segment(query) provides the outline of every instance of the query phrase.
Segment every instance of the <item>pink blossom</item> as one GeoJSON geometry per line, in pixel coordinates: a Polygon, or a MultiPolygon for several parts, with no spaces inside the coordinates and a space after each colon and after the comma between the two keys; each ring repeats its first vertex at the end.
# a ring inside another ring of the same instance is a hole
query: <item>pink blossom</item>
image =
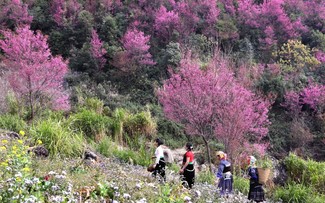
{"type": "Polygon", "coordinates": [[[106,62],[106,61],[105,57],[104,57],[107,52],[103,47],[103,42],[100,40],[98,35],[96,31],[94,30],[92,30],[92,35],[90,44],[91,46],[90,50],[92,55],[96,62],[100,70],[101,69],[102,69],[106,62]]]}
{"type": "MultiPolygon", "coordinates": [[[[52,102],[54,97],[58,98],[58,92],[63,92],[62,82],[63,84],[63,78],[67,71],[67,63],[63,60],[61,56],[52,56],[47,43],[47,37],[43,35],[39,32],[35,33],[30,30],[29,26],[22,27],[18,27],[16,32],[6,31],[1,31],[5,38],[0,41],[0,48],[5,52],[5,59],[4,61],[7,67],[12,71],[9,77],[11,86],[17,95],[18,95],[22,98],[26,98],[31,108],[32,115],[34,111],[35,104],[40,101],[40,97],[43,96],[49,98],[52,102]]],[[[60,98],[61,102],[68,98],[64,97],[65,99],[60,98]]]]}

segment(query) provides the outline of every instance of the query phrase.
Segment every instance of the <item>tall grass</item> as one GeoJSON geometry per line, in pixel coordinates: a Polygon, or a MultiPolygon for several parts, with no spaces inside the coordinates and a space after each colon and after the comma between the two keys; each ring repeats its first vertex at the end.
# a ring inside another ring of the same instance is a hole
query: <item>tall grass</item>
{"type": "Polygon", "coordinates": [[[111,132],[112,119],[106,116],[105,116],[98,114],[94,111],[85,109],[81,109],[80,112],[70,116],[69,121],[70,122],[73,129],[79,132],[96,141],[102,140],[101,139],[105,136],[112,133],[111,132]]]}
{"type": "Polygon", "coordinates": [[[95,98],[87,98],[85,101],[84,106],[86,109],[94,111],[98,114],[102,114],[103,113],[104,105],[103,101],[99,99],[95,98]]]}
{"type": "Polygon", "coordinates": [[[235,190],[237,190],[246,195],[248,195],[249,189],[249,180],[240,176],[238,176],[234,175],[233,178],[233,186],[235,190]]]}
{"type": "Polygon", "coordinates": [[[211,184],[214,184],[215,180],[215,175],[208,170],[204,171],[198,173],[196,178],[196,182],[211,184]]]}
{"type": "Polygon", "coordinates": [[[291,203],[324,203],[325,201],[325,196],[323,195],[317,194],[313,188],[302,184],[299,184],[292,182],[283,187],[281,187],[276,190],[274,196],[276,200],[282,200],[282,202],[291,203]]]}
{"type": "Polygon", "coordinates": [[[108,137],[106,137],[96,144],[96,150],[103,155],[107,157],[115,157],[127,163],[129,163],[144,166],[148,166],[151,162],[151,156],[152,154],[146,149],[144,145],[137,149],[123,148],[120,147],[108,137]]]}
{"type": "Polygon", "coordinates": [[[148,166],[152,161],[150,157],[151,157],[151,155],[145,151],[139,152],[133,150],[127,149],[120,150],[118,149],[113,149],[112,154],[116,157],[125,162],[137,165],[146,166],[148,166]]]}
{"type": "Polygon", "coordinates": [[[101,154],[107,157],[111,157],[113,155],[113,151],[118,149],[117,148],[116,145],[113,143],[109,137],[106,137],[102,139],[96,146],[96,150],[101,154]]]}
{"type": "Polygon", "coordinates": [[[147,136],[151,136],[156,133],[156,131],[157,125],[155,121],[152,117],[150,111],[144,111],[139,113],[131,115],[128,117],[125,123],[125,133],[126,131],[128,135],[133,136],[139,135],[139,134],[147,136]]]}
{"type": "Polygon", "coordinates": [[[303,185],[314,187],[315,190],[323,194],[325,194],[325,162],[318,162],[311,160],[305,160],[293,154],[290,154],[289,156],[285,158],[284,162],[288,172],[289,179],[298,183],[305,184],[303,185]]]}
{"type": "Polygon", "coordinates": [[[54,120],[49,118],[49,119],[41,121],[32,126],[30,132],[32,137],[34,141],[41,140],[42,142],[49,151],[51,156],[65,156],[72,157],[81,156],[83,152],[84,148],[84,141],[82,133],[71,130],[69,123],[65,120],[54,120]]]}
{"type": "Polygon", "coordinates": [[[129,114],[126,110],[119,108],[117,108],[113,113],[112,131],[114,139],[117,143],[119,143],[123,145],[123,142],[124,124],[127,119],[127,118],[129,115],[129,114]]]}
{"type": "Polygon", "coordinates": [[[17,115],[5,114],[4,115],[0,115],[0,128],[6,130],[17,132],[20,132],[18,131],[22,130],[26,129],[27,125],[25,121],[17,115]]]}

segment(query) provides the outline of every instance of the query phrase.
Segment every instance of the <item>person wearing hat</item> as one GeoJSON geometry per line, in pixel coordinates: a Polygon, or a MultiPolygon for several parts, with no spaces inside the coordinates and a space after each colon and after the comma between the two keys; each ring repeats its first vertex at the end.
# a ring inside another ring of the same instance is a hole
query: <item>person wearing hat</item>
{"type": "Polygon", "coordinates": [[[189,189],[191,189],[194,183],[195,178],[194,159],[194,153],[192,152],[193,148],[193,146],[191,143],[187,143],[185,147],[187,151],[186,152],[183,157],[183,161],[182,166],[179,172],[179,173],[183,175],[182,180],[183,185],[186,187],[188,186],[189,189]]]}
{"type": "Polygon", "coordinates": [[[250,179],[250,184],[248,196],[248,199],[257,202],[261,202],[265,201],[265,196],[264,191],[262,187],[262,184],[259,184],[258,179],[258,171],[256,165],[256,158],[253,156],[249,156],[247,161],[248,161],[249,166],[248,169],[248,175],[250,179]]]}
{"type": "Polygon", "coordinates": [[[163,148],[162,149],[163,141],[161,139],[157,138],[155,141],[155,146],[157,147],[155,151],[155,157],[154,155],[155,160],[155,164],[153,166],[154,170],[153,172],[153,176],[156,176],[158,174],[162,177],[164,181],[166,181],[165,168],[166,164],[165,162],[163,148]]]}
{"type": "Polygon", "coordinates": [[[220,160],[219,164],[218,169],[215,175],[216,175],[216,182],[218,186],[218,190],[220,190],[220,195],[223,196],[227,196],[232,193],[233,178],[231,172],[231,164],[230,162],[226,160],[226,155],[224,152],[220,151],[219,150],[216,154],[217,158],[220,160]]]}

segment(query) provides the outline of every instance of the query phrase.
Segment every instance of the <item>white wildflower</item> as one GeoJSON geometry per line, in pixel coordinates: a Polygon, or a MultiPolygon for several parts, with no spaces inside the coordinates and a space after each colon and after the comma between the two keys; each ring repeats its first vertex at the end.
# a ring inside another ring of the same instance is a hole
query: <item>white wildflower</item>
{"type": "Polygon", "coordinates": [[[131,198],[130,194],[124,193],[123,196],[124,199],[130,199],[131,198]]]}
{"type": "Polygon", "coordinates": [[[147,202],[146,198],[143,198],[137,201],[135,202],[138,203],[147,203],[147,202]]]}
{"type": "Polygon", "coordinates": [[[47,174],[50,175],[55,175],[57,173],[53,171],[51,171],[47,174]]]}
{"type": "Polygon", "coordinates": [[[15,174],[15,177],[20,177],[21,179],[22,176],[21,172],[17,172],[19,173],[15,174]]]}
{"type": "Polygon", "coordinates": [[[139,183],[137,183],[136,186],[137,189],[140,189],[141,188],[141,184],[139,183]]]}
{"type": "Polygon", "coordinates": [[[67,177],[64,175],[55,175],[55,178],[60,179],[65,179],[67,177]]]}
{"type": "Polygon", "coordinates": [[[56,185],[54,185],[51,187],[52,191],[56,191],[60,189],[60,187],[56,185]]]}
{"type": "Polygon", "coordinates": [[[29,197],[25,199],[24,203],[34,203],[38,202],[36,197],[32,195],[30,196],[29,197]]]}

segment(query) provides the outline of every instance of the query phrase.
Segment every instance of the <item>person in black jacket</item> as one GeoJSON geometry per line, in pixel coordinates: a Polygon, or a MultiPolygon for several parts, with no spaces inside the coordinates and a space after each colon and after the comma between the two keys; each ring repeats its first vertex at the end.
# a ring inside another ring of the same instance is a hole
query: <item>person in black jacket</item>
{"type": "Polygon", "coordinates": [[[249,190],[248,199],[257,202],[261,202],[265,201],[265,197],[264,190],[262,186],[262,184],[259,184],[258,179],[258,171],[256,165],[256,158],[253,156],[249,156],[248,159],[248,165],[249,163],[248,171],[247,173],[250,179],[250,186],[249,190]]]}

